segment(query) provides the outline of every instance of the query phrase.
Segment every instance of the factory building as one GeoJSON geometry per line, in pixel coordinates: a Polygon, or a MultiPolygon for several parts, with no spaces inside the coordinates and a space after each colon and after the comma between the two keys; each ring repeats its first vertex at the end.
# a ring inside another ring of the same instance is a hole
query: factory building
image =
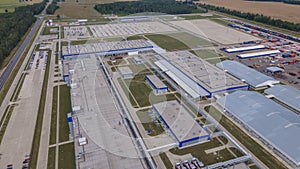
{"type": "Polygon", "coordinates": [[[234,48],[229,48],[224,50],[229,53],[240,52],[248,51],[253,50],[264,49],[265,47],[265,45],[257,45],[253,46],[242,47],[234,48]]]}
{"type": "Polygon", "coordinates": [[[300,112],[300,90],[297,89],[291,86],[286,85],[282,85],[278,84],[279,85],[274,85],[274,86],[264,91],[266,94],[274,96],[274,98],[275,98],[281,102],[287,105],[300,112]]]}
{"type": "Polygon", "coordinates": [[[196,98],[207,97],[211,98],[214,94],[228,92],[242,89],[247,90],[249,86],[238,79],[226,73],[220,69],[213,65],[189,52],[185,51],[178,52],[170,52],[161,54],[162,59],[154,63],[174,81],[186,92],[195,99],[196,98]]]}
{"type": "Polygon", "coordinates": [[[225,112],[229,114],[233,119],[243,125],[244,128],[254,135],[271,149],[283,159],[299,167],[300,163],[300,143],[299,145],[300,135],[297,133],[300,133],[300,118],[297,114],[275,102],[269,99],[261,94],[257,92],[245,91],[236,91],[217,100],[217,104],[223,108],[225,112]]]}
{"type": "Polygon", "coordinates": [[[186,108],[177,101],[175,100],[171,101],[163,102],[152,105],[153,110],[158,114],[160,119],[163,123],[169,130],[178,143],[179,147],[181,147],[202,141],[208,140],[210,139],[210,135],[207,129],[202,127],[190,114],[186,108]]]}
{"type": "Polygon", "coordinates": [[[240,54],[236,56],[241,59],[245,59],[257,57],[268,56],[275,54],[277,54],[282,53],[278,50],[268,50],[270,51],[256,52],[252,53],[240,54]]]}
{"type": "Polygon", "coordinates": [[[120,73],[122,78],[124,79],[133,78],[134,77],[134,73],[132,71],[129,67],[118,67],[118,69],[120,73]]]}
{"type": "Polygon", "coordinates": [[[155,75],[147,75],[146,78],[146,80],[153,89],[153,90],[155,94],[159,94],[166,93],[168,91],[168,87],[155,75]]]}
{"type": "Polygon", "coordinates": [[[262,73],[255,70],[256,69],[249,68],[249,67],[238,62],[229,60],[226,60],[216,64],[216,66],[220,68],[234,76],[244,81],[255,88],[263,88],[265,87],[274,85],[279,83],[279,81],[262,73]]]}

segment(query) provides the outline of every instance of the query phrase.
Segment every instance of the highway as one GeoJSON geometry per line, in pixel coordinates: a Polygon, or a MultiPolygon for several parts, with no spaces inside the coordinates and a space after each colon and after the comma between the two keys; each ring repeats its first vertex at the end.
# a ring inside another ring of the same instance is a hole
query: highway
{"type": "MultiPolygon", "coordinates": [[[[33,37],[40,24],[42,23],[43,19],[43,17],[39,17],[36,22],[35,22],[33,27],[22,44],[17,51],[11,60],[2,74],[0,78],[0,89],[1,91],[3,87],[9,76],[14,68],[18,62],[18,61],[24,52],[26,48],[26,47],[29,43],[33,37]]],[[[46,13],[46,9],[48,6],[48,5],[52,3],[52,0],[50,0],[47,4],[44,9],[41,13],[41,15],[47,14],[46,13]]]]}
{"type": "Polygon", "coordinates": [[[35,23],[33,27],[26,38],[23,42],[22,44],[13,57],[4,71],[0,78],[0,89],[1,91],[3,87],[9,76],[16,65],[18,61],[24,52],[27,46],[31,40],[34,35],[34,34],[41,23],[43,19],[41,18],[39,18],[35,23]]]}

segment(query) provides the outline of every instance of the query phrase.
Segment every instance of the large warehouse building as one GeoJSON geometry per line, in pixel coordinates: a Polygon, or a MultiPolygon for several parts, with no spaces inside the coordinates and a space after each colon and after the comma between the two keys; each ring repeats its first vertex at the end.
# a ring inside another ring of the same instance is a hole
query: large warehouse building
{"type": "Polygon", "coordinates": [[[93,54],[97,54],[102,56],[109,55],[123,54],[127,54],[131,52],[146,51],[152,50],[153,47],[148,41],[144,40],[129,40],[127,41],[108,42],[92,43],[79,45],[63,46],[62,51],[62,58],[76,56],[80,55],[93,54]]]}
{"type": "Polygon", "coordinates": [[[265,47],[265,45],[257,45],[253,46],[241,47],[233,48],[229,48],[224,50],[229,53],[240,52],[248,51],[253,50],[264,49],[265,47]]]}
{"type": "Polygon", "coordinates": [[[210,139],[210,135],[207,130],[201,127],[190,114],[186,108],[177,101],[175,100],[171,101],[163,102],[152,105],[154,111],[157,113],[164,124],[170,131],[179,144],[179,147],[181,147],[201,141],[208,140],[210,139]]]}
{"type": "Polygon", "coordinates": [[[224,70],[234,76],[244,81],[249,84],[255,88],[260,88],[268,86],[271,86],[279,83],[279,81],[274,79],[274,78],[268,76],[249,67],[238,62],[229,60],[226,60],[216,64],[216,66],[224,70]]]}
{"type": "Polygon", "coordinates": [[[257,52],[251,53],[241,54],[237,55],[238,58],[243,59],[253,58],[255,57],[268,56],[273,54],[277,54],[282,53],[278,50],[267,50],[269,51],[257,52]]]}
{"type": "Polygon", "coordinates": [[[280,85],[278,84],[264,91],[266,94],[273,95],[276,99],[285,104],[300,112],[300,90],[297,89],[287,85],[280,85]]]}
{"type": "Polygon", "coordinates": [[[274,152],[281,156],[284,160],[293,162],[295,165],[300,166],[300,146],[299,142],[300,138],[300,117],[296,114],[290,110],[271,100],[257,92],[245,91],[236,91],[217,100],[217,104],[221,106],[227,112],[236,120],[243,124],[246,129],[253,133],[257,135],[260,140],[261,140],[274,150],[274,152]]]}
{"type": "Polygon", "coordinates": [[[205,96],[212,97],[216,93],[231,91],[239,89],[248,89],[248,85],[244,83],[238,79],[226,73],[213,65],[189,52],[185,51],[180,51],[178,52],[173,52],[163,53],[161,56],[162,59],[157,62],[156,61],[156,65],[178,84],[182,88],[191,96],[197,97],[201,97],[205,96]]]}

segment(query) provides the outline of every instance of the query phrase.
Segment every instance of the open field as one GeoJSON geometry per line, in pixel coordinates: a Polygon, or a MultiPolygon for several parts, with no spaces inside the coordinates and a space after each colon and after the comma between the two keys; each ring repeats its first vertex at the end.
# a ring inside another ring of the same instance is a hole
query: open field
{"type": "Polygon", "coordinates": [[[300,5],[284,4],[285,3],[275,2],[258,2],[254,1],[234,0],[228,0],[224,1],[220,0],[204,0],[200,2],[203,3],[212,5],[219,6],[244,12],[257,13],[261,14],[275,18],[289,21],[293,22],[300,23],[300,5]]]}
{"type": "Polygon", "coordinates": [[[56,151],[56,147],[51,147],[50,149],[49,147],[48,156],[47,169],[55,169],[55,165],[56,151]]]}
{"type": "Polygon", "coordinates": [[[209,40],[206,40],[202,38],[197,37],[185,32],[179,32],[181,33],[177,33],[167,34],[167,35],[176,39],[180,41],[190,48],[196,48],[206,46],[213,46],[213,43],[208,41],[209,40]]]}
{"type": "Polygon", "coordinates": [[[185,50],[190,49],[189,46],[188,46],[182,42],[178,40],[177,39],[170,36],[159,34],[156,34],[152,35],[147,35],[146,37],[153,41],[155,43],[162,48],[163,48],[169,51],[176,50],[185,50]]]}
{"type": "Polygon", "coordinates": [[[160,134],[164,132],[164,128],[161,125],[159,120],[155,119],[153,120],[154,114],[156,114],[152,112],[152,110],[147,109],[145,110],[141,110],[136,112],[145,130],[151,129],[149,135],[151,136],[155,136],[160,134]],[[157,123],[154,121],[155,120],[157,120],[157,123]]]}
{"type": "Polygon", "coordinates": [[[190,20],[176,21],[172,21],[171,23],[177,26],[182,28],[199,35],[207,38],[222,44],[229,44],[240,43],[246,41],[254,40],[258,40],[260,39],[253,36],[252,36],[224,26],[212,21],[205,19],[200,19],[196,20],[190,20]]]}
{"type": "Polygon", "coordinates": [[[286,167],[278,160],[271,154],[267,151],[259,144],[249,136],[226,117],[219,112],[215,107],[211,106],[209,106],[205,107],[205,109],[212,117],[218,120],[220,124],[236,138],[241,143],[250,151],[264,163],[267,167],[272,168],[285,169],[288,167],[286,167]]]}
{"type": "Polygon", "coordinates": [[[66,85],[63,85],[59,86],[60,93],[59,98],[59,142],[68,141],[69,139],[69,132],[70,132],[68,123],[67,118],[67,114],[71,112],[72,111],[71,102],[70,90],[68,86],[66,85]]]}
{"type": "Polygon", "coordinates": [[[1,0],[0,3],[0,13],[5,13],[6,8],[8,11],[9,12],[14,12],[15,8],[20,6],[24,6],[28,4],[30,5],[32,4],[41,2],[43,0],[33,0],[25,2],[19,2],[19,0],[1,0]]]}
{"type": "MultiPolygon", "coordinates": [[[[56,10],[55,15],[59,15],[63,18],[67,17],[70,18],[97,18],[101,17],[101,14],[97,12],[94,8],[95,3],[96,4],[100,4],[109,3],[120,1],[126,1],[124,0],[79,0],[76,2],[77,0],[65,0],[65,2],[59,3],[59,9],[56,10]]],[[[127,1],[129,0],[125,0],[127,1]]]]}
{"type": "Polygon", "coordinates": [[[59,155],[58,168],[61,169],[72,169],[76,168],[75,166],[75,162],[74,155],[75,157],[74,147],[74,143],[72,142],[67,144],[61,145],[59,147],[59,155]]]}
{"type": "Polygon", "coordinates": [[[243,154],[236,149],[234,148],[226,148],[226,147],[218,149],[217,154],[215,151],[211,152],[207,151],[218,147],[223,146],[227,144],[228,140],[224,137],[223,136],[219,136],[219,137],[214,138],[207,142],[184,148],[180,149],[176,148],[170,149],[170,152],[177,155],[183,155],[190,154],[194,157],[198,158],[201,161],[206,165],[208,165],[216,163],[222,161],[226,161],[235,158],[235,156],[239,157],[243,155],[243,154]],[[233,150],[232,154],[228,149],[233,150]]]}

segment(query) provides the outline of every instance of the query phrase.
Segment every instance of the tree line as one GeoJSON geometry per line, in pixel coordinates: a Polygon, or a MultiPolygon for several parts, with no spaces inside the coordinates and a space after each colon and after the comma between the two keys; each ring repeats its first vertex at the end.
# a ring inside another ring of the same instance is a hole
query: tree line
{"type": "Polygon", "coordinates": [[[298,0],[250,0],[253,1],[259,1],[274,2],[282,2],[287,4],[291,4],[300,5],[300,1],[298,0]]]}
{"type": "Polygon", "coordinates": [[[46,3],[47,2],[43,2],[31,5],[17,7],[14,12],[10,13],[1,13],[0,16],[0,65],[2,65],[3,61],[6,57],[8,57],[11,52],[34,22],[36,21],[36,17],[34,15],[40,14],[45,7],[46,3]]]}
{"type": "Polygon", "coordinates": [[[106,4],[99,4],[94,7],[99,13],[104,14],[128,15],[130,14],[148,12],[158,12],[170,14],[184,14],[200,12],[205,12],[196,8],[198,7],[192,3],[182,2],[177,2],[174,0],[142,0],[140,1],[121,2],[117,2],[106,4]]]}
{"type": "Polygon", "coordinates": [[[59,7],[57,4],[57,2],[60,0],[53,0],[53,2],[49,5],[48,6],[46,10],[46,13],[49,14],[54,14],[55,12],[59,7]]]}
{"type": "Polygon", "coordinates": [[[242,18],[258,22],[273,26],[289,30],[294,31],[300,31],[300,24],[298,23],[296,24],[292,22],[284,21],[283,21],[279,19],[274,19],[268,16],[265,16],[261,14],[255,14],[247,12],[242,12],[240,11],[227,9],[223,7],[219,7],[211,5],[205,4],[199,4],[200,7],[210,10],[212,10],[228,14],[242,18]]]}

